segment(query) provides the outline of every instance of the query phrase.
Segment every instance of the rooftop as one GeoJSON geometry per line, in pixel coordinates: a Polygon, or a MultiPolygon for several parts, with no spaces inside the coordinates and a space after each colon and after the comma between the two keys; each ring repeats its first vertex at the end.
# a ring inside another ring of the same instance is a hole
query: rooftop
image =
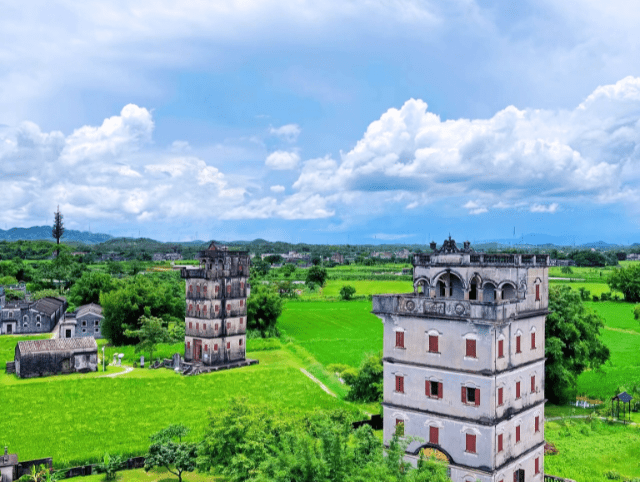
{"type": "Polygon", "coordinates": [[[21,354],[32,353],[68,352],[93,350],[97,350],[97,343],[93,337],[83,337],[81,338],[65,338],[38,340],[31,340],[18,342],[17,349],[21,354]]]}

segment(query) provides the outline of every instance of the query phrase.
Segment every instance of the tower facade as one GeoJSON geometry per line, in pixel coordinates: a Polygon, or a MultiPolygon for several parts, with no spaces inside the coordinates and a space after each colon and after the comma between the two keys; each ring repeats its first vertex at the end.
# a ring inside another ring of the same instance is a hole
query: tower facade
{"type": "Polygon", "coordinates": [[[225,246],[216,246],[213,242],[208,249],[197,254],[200,264],[198,268],[183,268],[181,274],[186,281],[185,348],[185,361],[199,363],[206,365],[217,365],[244,360],[246,352],[247,299],[250,294],[249,277],[249,254],[244,251],[229,251],[225,246]]]}
{"type": "Polygon", "coordinates": [[[474,252],[467,241],[461,250],[450,237],[439,250],[432,242],[433,253],[414,255],[414,292],[409,294],[373,296],[373,311],[384,323],[383,361],[384,367],[384,387],[383,404],[385,445],[397,433],[422,439],[409,444],[406,457],[417,461],[421,451],[447,459],[453,482],[499,482],[542,481],[544,462],[544,404],[545,322],[548,311],[548,255],[486,254],[474,252]]]}

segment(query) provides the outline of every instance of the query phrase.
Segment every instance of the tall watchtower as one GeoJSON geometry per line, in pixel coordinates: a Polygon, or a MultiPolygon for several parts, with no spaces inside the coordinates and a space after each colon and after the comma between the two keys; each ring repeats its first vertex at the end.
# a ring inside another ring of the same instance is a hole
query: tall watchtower
{"type": "Polygon", "coordinates": [[[433,254],[415,254],[414,259],[414,292],[409,294],[374,296],[373,311],[384,323],[383,361],[384,365],[384,440],[386,445],[397,430],[407,436],[420,437],[425,442],[412,442],[407,449],[407,460],[416,460],[422,452],[437,452],[448,460],[453,482],[499,482],[542,481],[544,462],[544,402],[545,324],[548,305],[548,255],[502,254],[486,254],[473,252],[468,241],[461,250],[450,237],[439,250],[432,242],[433,254]]]}
{"type": "Polygon", "coordinates": [[[244,251],[229,251],[225,246],[216,246],[213,242],[208,249],[199,253],[200,266],[196,268],[182,268],[181,275],[186,279],[185,352],[185,361],[200,363],[207,365],[215,365],[244,360],[246,352],[247,299],[250,294],[249,277],[249,254],[244,251]]]}

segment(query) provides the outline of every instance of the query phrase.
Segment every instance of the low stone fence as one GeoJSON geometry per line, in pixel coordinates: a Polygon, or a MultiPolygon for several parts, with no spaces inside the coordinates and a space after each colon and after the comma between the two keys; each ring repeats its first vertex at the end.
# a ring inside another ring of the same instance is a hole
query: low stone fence
{"type": "Polygon", "coordinates": [[[15,361],[7,361],[6,364],[6,373],[9,374],[16,374],[15,361]]]}
{"type": "MultiPolygon", "coordinates": [[[[74,467],[60,470],[63,474],[62,478],[69,478],[81,476],[87,476],[97,472],[98,463],[89,465],[74,467]]],[[[128,470],[140,468],[143,468],[145,463],[145,457],[134,457],[123,461],[120,468],[128,470]]],[[[43,459],[47,460],[51,461],[51,459],[43,459]]]]}
{"type": "Polygon", "coordinates": [[[52,470],[53,466],[52,459],[50,456],[49,458],[37,459],[21,462],[17,465],[17,479],[26,474],[29,474],[33,466],[37,467],[43,465],[51,470],[52,470]]]}

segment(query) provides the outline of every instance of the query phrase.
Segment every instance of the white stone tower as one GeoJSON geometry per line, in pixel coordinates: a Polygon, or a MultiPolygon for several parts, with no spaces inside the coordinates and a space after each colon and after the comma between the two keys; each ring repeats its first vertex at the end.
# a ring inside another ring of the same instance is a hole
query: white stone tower
{"type": "Polygon", "coordinates": [[[545,323],[548,305],[548,255],[486,254],[474,252],[467,241],[461,250],[450,237],[439,250],[432,242],[433,254],[415,254],[414,259],[414,293],[373,297],[373,311],[384,322],[384,391],[383,404],[385,445],[397,429],[407,436],[420,437],[425,442],[412,442],[407,449],[407,460],[417,460],[421,450],[447,458],[453,482],[499,482],[542,481],[544,462],[544,403],[545,323]]]}

